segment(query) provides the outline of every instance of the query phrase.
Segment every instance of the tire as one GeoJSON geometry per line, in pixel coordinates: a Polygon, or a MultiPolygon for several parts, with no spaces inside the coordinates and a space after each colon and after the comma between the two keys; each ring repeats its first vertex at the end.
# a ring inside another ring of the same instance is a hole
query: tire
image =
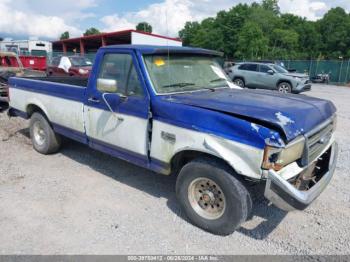
{"type": "Polygon", "coordinates": [[[182,168],[177,178],[176,187],[176,193],[179,203],[189,219],[191,223],[209,232],[219,235],[228,235],[234,232],[248,218],[252,208],[252,201],[249,193],[239,180],[235,178],[235,174],[221,162],[217,160],[209,158],[202,158],[191,161],[182,168]]]}
{"type": "Polygon", "coordinates": [[[280,93],[285,93],[283,94],[291,93],[292,91],[292,87],[290,83],[286,82],[281,82],[278,86],[277,88],[280,93]]]}
{"type": "Polygon", "coordinates": [[[61,145],[61,137],[54,132],[46,117],[45,117],[40,113],[36,112],[31,116],[30,123],[30,135],[34,149],[38,152],[45,155],[55,153],[58,151],[61,145]]]}
{"type": "Polygon", "coordinates": [[[245,83],[243,79],[241,78],[235,78],[233,81],[233,83],[242,88],[246,87],[245,86],[245,83]]]}

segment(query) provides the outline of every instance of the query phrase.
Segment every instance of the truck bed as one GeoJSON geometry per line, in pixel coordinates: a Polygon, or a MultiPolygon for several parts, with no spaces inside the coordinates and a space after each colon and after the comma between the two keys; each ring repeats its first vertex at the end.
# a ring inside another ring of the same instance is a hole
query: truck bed
{"type": "Polygon", "coordinates": [[[24,116],[32,110],[31,105],[38,105],[44,112],[50,120],[54,128],[54,129],[65,128],[81,135],[82,141],[84,138],[84,132],[85,134],[83,115],[83,108],[87,83],[87,79],[72,77],[31,77],[29,78],[13,77],[9,79],[11,106],[16,109],[18,114],[24,116]]]}

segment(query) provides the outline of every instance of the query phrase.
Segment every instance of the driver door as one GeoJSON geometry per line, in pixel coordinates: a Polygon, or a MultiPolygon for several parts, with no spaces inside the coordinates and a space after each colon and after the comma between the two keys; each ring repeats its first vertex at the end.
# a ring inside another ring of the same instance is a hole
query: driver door
{"type": "Polygon", "coordinates": [[[117,157],[143,165],[148,162],[148,148],[149,100],[143,80],[137,66],[135,57],[132,52],[124,51],[126,52],[118,51],[118,53],[105,53],[97,59],[96,63],[99,67],[98,71],[96,67],[94,72],[99,71],[92,77],[87,90],[84,113],[85,117],[86,133],[88,137],[90,146],[96,149],[117,157]]]}
{"type": "Polygon", "coordinates": [[[266,65],[260,64],[259,67],[259,80],[258,85],[259,83],[259,88],[268,89],[272,89],[270,90],[276,89],[276,85],[277,83],[275,73],[274,74],[270,74],[269,71],[273,71],[272,68],[266,65]]]}

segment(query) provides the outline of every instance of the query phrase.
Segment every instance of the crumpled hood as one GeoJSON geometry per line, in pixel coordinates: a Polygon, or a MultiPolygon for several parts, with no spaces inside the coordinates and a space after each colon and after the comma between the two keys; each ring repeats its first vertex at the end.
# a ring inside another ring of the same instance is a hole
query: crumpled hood
{"type": "Polygon", "coordinates": [[[246,119],[252,122],[264,125],[268,127],[272,126],[281,131],[288,142],[292,140],[299,135],[306,133],[328,119],[335,113],[336,109],[332,102],[303,95],[289,95],[281,94],[275,91],[236,89],[222,89],[214,92],[208,91],[188,93],[165,96],[162,98],[170,102],[184,104],[225,113],[246,119]]]}

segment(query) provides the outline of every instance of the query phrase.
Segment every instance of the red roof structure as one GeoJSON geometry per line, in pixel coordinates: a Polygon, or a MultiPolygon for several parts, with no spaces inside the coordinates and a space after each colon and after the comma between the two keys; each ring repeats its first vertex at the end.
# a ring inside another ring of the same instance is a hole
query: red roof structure
{"type": "Polygon", "coordinates": [[[128,30],[92,35],[75,38],[61,40],[53,42],[53,52],[61,52],[65,53],[70,52],[78,52],[82,54],[91,52],[95,52],[101,47],[109,45],[128,44],[142,44],[165,45],[169,45],[182,46],[182,41],[177,38],[173,38],[155,34],[148,33],[131,29],[128,30]]]}

